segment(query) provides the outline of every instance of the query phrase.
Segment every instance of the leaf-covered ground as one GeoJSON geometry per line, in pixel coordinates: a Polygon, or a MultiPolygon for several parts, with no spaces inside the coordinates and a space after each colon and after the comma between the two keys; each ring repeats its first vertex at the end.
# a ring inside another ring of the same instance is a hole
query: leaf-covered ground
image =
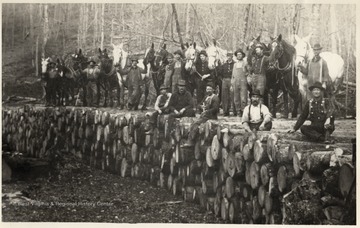
{"type": "Polygon", "coordinates": [[[79,163],[75,165],[69,164],[57,175],[61,179],[53,180],[46,178],[38,178],[32,181],[15,181],[8,183],[3,183],[2,188],[3,195],[2,204],[2,218],[3,222],[95,222],[118,223],[221,223],[221,219],[215,218],[213,214],[202,209],[197,204],[184,202],[181,196],[174,196],[167,190],[152,186],[148,182],[125,178],[99,170],[93,170],[79,163]],[[26,201],[17,202],[13,199],[6,198],[3,194],[16,192],[21,191],[24,198],[32,202],[26,201]]]}

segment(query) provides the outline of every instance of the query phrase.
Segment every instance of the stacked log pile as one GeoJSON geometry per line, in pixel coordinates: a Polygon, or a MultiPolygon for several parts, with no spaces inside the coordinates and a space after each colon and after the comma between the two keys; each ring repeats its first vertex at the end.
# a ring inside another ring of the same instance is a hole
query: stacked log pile
{"type": "Polygon", "coordinates": [[[241,129],[235,129],[214,121],[208,121],[199,126],[196,142],[194,146],[184,146],[194,118],[170,119],[168,115],[160,115],[155,126],[151,125],[148,116],[142,113],[121,113],[113,114],[97,110],[65,109],[34,109],[26,107],[22,109],[3,111],[3,141],[10,146],[11,150],[26,154],[32,157],[43,157],[58,149],[70,151],[92,167],[100,169],[125,177],[129,177],[147,181],[156,186],[168,189],[173,195],[182,195],[184,201],[199,203],[202,208],[211,211],[225,222],[248,224],[348,224],[346,218],[351,217],[351,205],[355,204],[354,189],[355,170],[350,156],[344,155],[342,149],[322,150],[302,150],[280,138],[276,133],[260,132],[253,134],[246,133],[241,129]]]}

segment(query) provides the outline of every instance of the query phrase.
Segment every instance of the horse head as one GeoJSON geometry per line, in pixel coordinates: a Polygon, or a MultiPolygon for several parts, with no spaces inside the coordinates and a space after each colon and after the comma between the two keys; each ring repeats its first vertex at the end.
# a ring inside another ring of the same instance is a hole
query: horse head
{"type": "Polygon", "coordinates": [[[113,66],[113,59],[112,59],[109,57],[107,49],[101,50],[99,47],[98,51],[99,51],[98,57],[99,59],[99,63],[100,71],[101,71],[107,74],[108,73],[112,70],[113,66]]]}
{"type": "Polygon", "coordinates": [[[42,58],[41,61],[41,71],[42,69],[41,73],[43,74],[47,72],[48,66],[48,64],[50,59],[49,57],[47,58],[42,58]]]}
{"type": "Polygon", "coordinates": [[[155,54],[155,60],[154,64],[156,68],[160,67],[164,62],[166,65],[167,61],[166,57],[168,53],[168,51],[166,49],[166,44],[163,44],[162,48],[161,46],[160,48],[155,54]]]}
{"type": "Polygon", "coordinates": [[[152,65],[154,64],[155,58],[155,54],[154,43],[152,43],[151,47],[146,49],[145,54],[144,60],[146,63],[150,63],[152,65]]]}
{"type": "Polygon", "coordinates": [[[112,44],[113,48],[113,56],[114,60],[113,64],[116,65],[121,65],[122,68],[124,68],[126,64],[126,61],[128,54],[123,48],[123,43],[116,45],[112,44]]]}
{"type": "Polygon", "coordinates": [[[271,46],[271,50],[269,60],[270,69],[275,66],[280,70],[282,70],[291,69],[292,63],[294,58],[296,54],[296,50],[292,45],[288,43],[283,39],[281,33],[280,35],[272,40],[271,46]]]}
{"type": "Polygon", "coordinates": [[[87,58],[83,55],[82,50],[82,49],[77,50],[79,51],[75,51],[75,53],[71,55],[71,63],[66,65],[72,68],[76,71],[77,70],[82,70],[86,68],[87,66],[87,58]]]}
{"type": "Polygon", "coordinates": [[[271,49],[270,56],[269,60],[270,64],[274,64],[283,54],[284,53],[284,49],[282,43],[282,35],[280,34],[279,36],[272,40],[271,45],[271,49]]]}
{"type": "Polygon", "coordinates": [[[296,50],[296,58],[295,63],[297,66],[300,62],[302,64],[305,62],[310,58],[312,50],[311,47],[310,42],[311,34],[304,38],[303,39],[301,38],[296,34],[294,34],[294,38],[296,42],[295,48],[296,50]]]}
{"type": "Polygon", "coordinates": [[[197,49],[196,50],[196,45],[195,41],[192,45],[188,46],[188,47],[185,52],[185,56],[186,60],[185,68],[186,70],[190,70],[192,67],[194,62],[196,62],[198,54],[199,53],[197,49]]]}
{"type": "Polygon", "coordinates": [[[208,56],[208,66],[210,70],[212,70],[216,68],[219,64],[220,60],[220,53],[218,47],[216,45],[216,40],[213,40],[213,43],[211,45],[207,44],[206,52],[208,56]]]}

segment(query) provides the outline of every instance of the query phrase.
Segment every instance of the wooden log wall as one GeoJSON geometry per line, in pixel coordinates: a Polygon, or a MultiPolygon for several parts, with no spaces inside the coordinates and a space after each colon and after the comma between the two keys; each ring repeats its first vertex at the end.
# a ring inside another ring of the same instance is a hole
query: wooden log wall
{"type": "MultiPolygon", "coordinates": [[[[328,197],[334,202],[342,202],[350,194],[352,181],[355,177],[354,167],[349,156],[344,156],[341,149],[321,151],[301,150],[292,144],[284,143],[277,134],[268,132],[259,132],[255,135],[246,133],[241,129],[232,129],[210,120],[199,127],[198,139],[193,147],[184,147],[193,118],[171,120],[165,115],[159,117],[155,127],[151,126],[148,118],[143,113],[133,114],[113,114],[96,110],[87,110],[64,108],[33,109],[26,106],[16,110],[3,110],[3,123],[2,134],[3,140],[12,150],[34,157],[44,157],[56,149],[60,149],[70,151],[92,167],[125,177],[130,177],[150,182],[152,185],[168,189],[173,195],[182,195],[184,201],[198,203],[204,209],[212,212],[226,222],[246,224],[269,224],[296,223],[295,216],[289,212],[284,196],[288,196],[295,189],[299,187],[304,179],[316,182],[321,190],[319,197],[328,197]]],[[[334,211],[334,203],[318,205],[322,209],[323,221],[342,220],[334,211]]],[[[347,206],[341,203],[342,209],[347,206]]]]}

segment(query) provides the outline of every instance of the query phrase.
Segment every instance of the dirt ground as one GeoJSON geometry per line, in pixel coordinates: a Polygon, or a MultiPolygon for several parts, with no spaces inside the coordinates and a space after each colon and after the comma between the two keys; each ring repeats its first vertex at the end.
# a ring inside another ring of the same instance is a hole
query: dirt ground
{"type": "Polygon", "coordinates": [[[2,188],[3,197],[2,202],[2,222],[95,222],[120,223],[223,223],[220,219],[200,208],[199,204],[184,202],[181,196],[174,196],[167,190],[152,186],[148,182],[126,178],[111,174],[98,170],[93,170],[83,165],[77,165],[71,164],[72,167],[62,171],[60,175],[60,180],[51,180],[47,178],[40,178],[30,181],[18,181],[10,183],[3,183],[2,188]],[[4,198],[4,194],[17,192],[20,191],[27,198],[20,203],[12,199],[4,198]]]}

